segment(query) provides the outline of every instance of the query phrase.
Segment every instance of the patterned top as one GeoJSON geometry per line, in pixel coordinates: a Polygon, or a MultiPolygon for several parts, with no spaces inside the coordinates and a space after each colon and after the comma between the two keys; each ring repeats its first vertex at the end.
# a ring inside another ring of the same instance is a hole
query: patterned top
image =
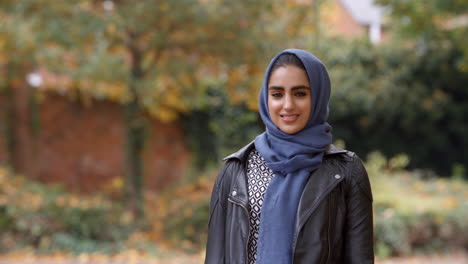
{"type": "Polygon", "coordinates": [[[256,258],[257,244],[259,229],[261,209],[263,202],[265,193],[270,182],[274,175],[273,171],[267,167],[266,163],[263,157],[254,149],[249,154],[247,166],[248,189],[250,220],[250,232],[248,244],[248,264],[256,264],[256,258]]]}

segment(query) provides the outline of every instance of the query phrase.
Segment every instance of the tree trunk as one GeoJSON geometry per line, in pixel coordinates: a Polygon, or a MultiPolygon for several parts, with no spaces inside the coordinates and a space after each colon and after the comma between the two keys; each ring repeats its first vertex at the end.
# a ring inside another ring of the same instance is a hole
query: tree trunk
{"type": "MultiPolygon", "coordinates": [[[[16,173],[22,174],[32,178],[36,177],[36,158],[35,154],[36,138],[33,129],[33,124],[34,118],[31,111],[32,101],[32,88],[23,80],[17,78],[8,83],[5,91],[7,104],[5,116],[6,134],[6,141],[8,157],[8,163],[16,173]]],[[[16,65],[9,65],[9,71],[18,71],[16,65]]],[[[10,76],[22,76],[17,73],[10,76]]]]}
{"type": "Polygon", "coordinates": [[[13,93],[12,91],[13,89],[8,83],[4,89],[5,98],[4,112],[2,111],[4,114],[3,119],[4,117],[5,122],[3,123],[5,136],[5,149],[7,154],[6,157],[7,158],[6,162],[8,166],[14,167],[15,160],[14,162],[15,150],[16,141],[15,132],[14,114],[13,97],[13,93]]]}
{"type": "Polygon", "coordinates": [[[126,129],[125,156],[125,180],[126,178],[124,193],[125,191],[125,199],[127,204],[135,214],[137,217],[144,217],[143,182],[143,162],[142,155],[144,144],[144,138],[145,130],[144,121],[142,117],[140,107],[137,100],[133,99],[132,101],[124,105],[125,111],[124,117],[126,129]]]}
{"type": "Polygon", "coordinates": [[[130,45],[129,48],[132,55],[132,61],[131,76],[129,84],[129,90],[131,97],[131,101],[124,106],[125,110],[124,118],[126,127],[125,160],[125,166],[126,170],[125,174],[125,197],[127,204],[138,218],[144,218],[144,203],[143,188],[144,184],[143,165],[143,157],[142,157],[145,140],[145,120],[137,89],[138,89],[139,81],[143,79],[143,72],[141,66],[141,54],[135,46],[130,45]]]}

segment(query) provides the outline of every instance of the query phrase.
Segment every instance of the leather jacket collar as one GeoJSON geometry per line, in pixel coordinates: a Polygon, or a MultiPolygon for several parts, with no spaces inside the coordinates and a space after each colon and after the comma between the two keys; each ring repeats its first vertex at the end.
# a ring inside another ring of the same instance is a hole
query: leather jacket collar
{"type": "MultiPolygon", "coordinates": [[[[253,141],[248,144],[238,151],[230,155],[223,159],[224,160],[228,160],[234,158],[238,159],[244,164],[246,161],[247,157],[250,152],[253,147],[254,149],[254,141],[253,141]]],[[[330,155],[343,153],[347,153],[347,151],[337,147],[335,145],[331,144],[327,147],[327,148],[325,152],[325,156],[330,155]]]]}
{"type": "MultiPolygon", "coordinates": [[[[298,214],[299,218],[299,222],[297,224],[301,225],[302,218],[310,215],[310,210],[302,209],[301,206],[306,199],[310,205],[311,202],[316,203],[337,184],[344,178],[333,178],[336,172],[329,171],[333,168],[325,165],[316,170],[311,176],[313,179],[314,185],[309,184],[311,180],[306,184],[305,191],[309,195],[302,196],[300,201],[298,214]],[[311,188],[316,190],[310,192],[306,191],[311,188]],[[320,185],[320,189],[316,187],[320,185]]],[[[244,169],[242,173],[238,174],[232,185],[230,190],[229,199],[241,205],[246,208],[248,208],[248,198],[247,177],[244,169]]],[[[238,151],[223,159],[223,160],[238,159],[245,169],[249,153],[254,147],[254,140],[238,151]]],[[[325,157],[337,154],[349,154],[349,152],[330,144],[325,151],[325,157]]]]}

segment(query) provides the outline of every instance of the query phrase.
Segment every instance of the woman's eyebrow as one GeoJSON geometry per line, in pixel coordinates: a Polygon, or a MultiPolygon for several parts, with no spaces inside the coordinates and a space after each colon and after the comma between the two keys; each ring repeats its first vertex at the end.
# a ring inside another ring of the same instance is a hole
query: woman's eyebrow
{"type": "MultiPolygon", "coordinates": [[[[307,90],[310,88],[308,86],[302,85],[297,85],[299,86],[295,86],[290,89],[292,90],[308,89],[307,90]]],[[[280,86],[271,86],[267,89],[270,90],[284,90],[284,88],[280,86]]]]}
{"type": "Polygon", "coordinates": [[[271,86],[267,89],[270,90],[284,90],[284,88],[280,86],[271,86]]]}
{"type": "Polygon", "coordinates": [[[292,90],[296,90],[305,89],[309,90],[309,87],[304,85],[298,85],[300,86],[295,86],[290,89],[292,90]]]}

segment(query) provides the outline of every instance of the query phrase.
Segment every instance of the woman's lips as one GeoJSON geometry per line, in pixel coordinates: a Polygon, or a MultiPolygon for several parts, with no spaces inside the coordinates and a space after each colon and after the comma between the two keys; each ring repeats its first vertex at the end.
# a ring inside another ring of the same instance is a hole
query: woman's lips
{"type": "Polygon", "coordinates": [[[280,116],[282,121],[287,123],[291,123],[294,122],[298,119],[299,115],[300,114],[283,114],[281,115],[280,116]]]}

